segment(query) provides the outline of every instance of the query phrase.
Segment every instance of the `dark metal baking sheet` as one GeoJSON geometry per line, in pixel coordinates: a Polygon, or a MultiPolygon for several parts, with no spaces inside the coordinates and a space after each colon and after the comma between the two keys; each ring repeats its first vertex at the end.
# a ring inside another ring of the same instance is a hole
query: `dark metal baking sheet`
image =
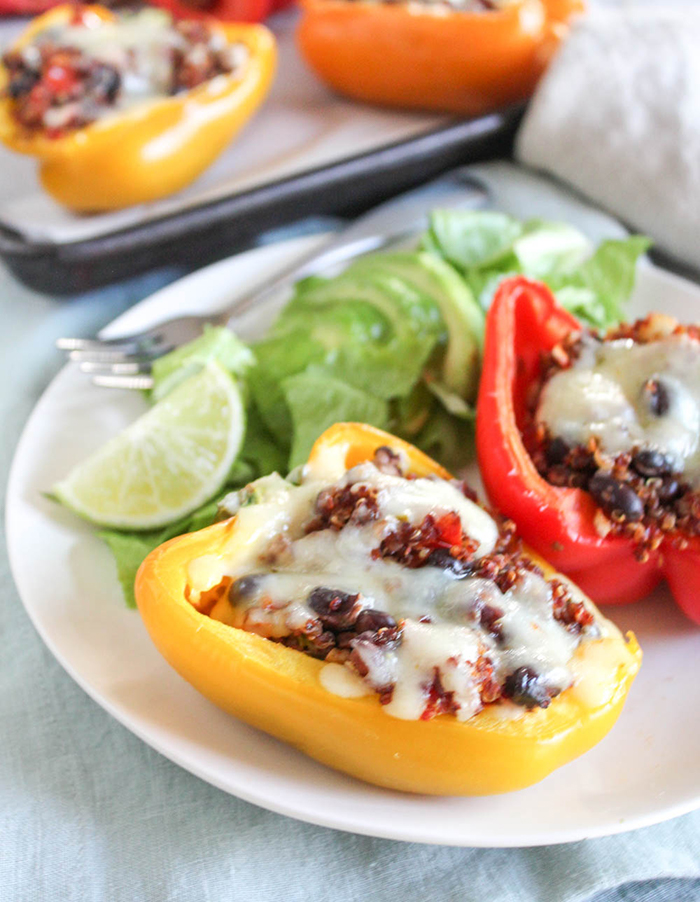
{"type": "Polygon", "coordinates": [[[34,289],[54,295],[75,294],[174,263],[187,269],[195,269],[248,247],[259,233],[310,215],[354,216],[376,203],[430,179],[457,165],[510,155],[523,108],[519,107],[470,120],[456,121],[434,131],[277,182],[108,235],[68,244],[35,243],[8,229],[0,227],[0,256],[17,278],[34,289]]]}

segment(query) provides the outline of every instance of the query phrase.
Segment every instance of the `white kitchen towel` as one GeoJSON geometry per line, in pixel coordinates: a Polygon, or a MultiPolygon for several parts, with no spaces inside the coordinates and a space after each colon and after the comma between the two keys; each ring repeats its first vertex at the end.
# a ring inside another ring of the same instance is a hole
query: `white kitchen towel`
{"type": "Polygon", "coordinates": [[[595,8],[578,20],[540,85],[517,137],[516,154],[522,162],[558,177],[619,217],[635,230],[650,235],[661,250],[700,269],[700,3],[660,3],[619,8],[595,8]]]}

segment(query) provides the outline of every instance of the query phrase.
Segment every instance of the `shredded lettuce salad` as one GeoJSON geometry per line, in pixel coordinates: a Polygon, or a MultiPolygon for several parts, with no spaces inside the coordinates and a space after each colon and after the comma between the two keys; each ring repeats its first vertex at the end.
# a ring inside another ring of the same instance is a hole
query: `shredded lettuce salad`
{"type": "Polygon", "coordinates": [[[293,296],[263,340],[247,346],[228,330],[211,327],[200,338],[154,362],[152,400],[157,401],[212,359],[218,361],[244,384],[247,401],[247,425],[243,447],[218,497],[185,518],[154,532],[100,531],[114,555],[127,602],[133,604],[133,579],[140,563],[152,549],[172,537],[214,523],[219,498],[268,472],[286,473],[305,461],[316,437],[337,421],[362,421],[384,428],[416,444],[450,469],[465,465],[472,454],[474,409],[486,312],[500,280],[520,273],[547,283],[563,306],[592,327],[605,328],[620,322],[634,283],[636,262],[651,242],[640,236],[604,241],[595,249],[579,230],[564,223],[538,220],[522,221],[496,211],[434,210],[429,228],[415,252],[377,254],[356,260],[341,275],[328,279],[314,276],[297,283],[293,296]]]}

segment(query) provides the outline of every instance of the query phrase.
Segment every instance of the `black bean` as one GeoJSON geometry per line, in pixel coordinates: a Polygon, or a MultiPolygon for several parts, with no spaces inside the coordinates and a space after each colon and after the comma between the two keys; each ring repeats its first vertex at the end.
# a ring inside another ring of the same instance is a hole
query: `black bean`
{"type": "Polygon", "coordinates": [[[657,490],[657,497],[662,502],[667,502],[676,498],[681,492],[681,486],[676,479],[670,476],[664,478],[661,484],[657,490]]]}
{"type": "Polygon", "coordinates": [[[666,475],[672,472],[673,468],[673,461],[661,451],[654,449],[645,449],[640,451],[635,454],[631,462],[632,467],[641,475],[647,477],[653,477],[666,475]]]}
{"type": "Polygon", "coordinates": [[[523,706],[529,709],[536,707],[547,708],[551,700],[551,695],[542,681],[539,674],[532,668],[527,666],[521,666],[508,676],[504,682],[503,695],[512,700],[515,704],[523,706]]]}
{"type": "Polygon", "coordinates": [[[618,514],[623,516],[625,520],[633,522],[641,520],[644,515],[644,504],[629,485],[619,482],[611,475],[603,470],[598,470],[589,481],[588,490],[598,505],[608,514],[618,514]]]}
{"type": "Polygon", "coordinates": [[[258,592],[265,575],[260,574],[252,574],[240,578],[234,581],[229,588],[229,599],[234,605],[242,599],[246,599],[250,598],[258,592]]]}
{"type": "Polygon", "coordinates": [[[7,88],[7,92],[11,98],[16,99],[30,92],[39,79],[39,74],[33,71],[23,70],[11,79],[7,88]]]}
{"type": "Polygon", "coordinates": [[[337,633],[336,638],[338,648],[350,648],[353,640],[357,638],[357,633],[353,631],[345,631],[337,633]]]}
{"type": "Polygon", "coordinates": [[[389,613],[382,611],[368,608],[361,611],[356,621],[355,628],[359,634],[366,631],[375,632],[383,628],[396,627],[397,625],[396,621],[389,613]]]}
{"type": "Polygon", "coordinates": [[[443,570],[451,572],[458,578],[463,578],[467,576],[474,570],[475,562],[461,560],[454,557],[450,554],[448,549],[439,548],[432,551],[426,560],[426,565],[437,567],[443,570]]]}
{"type": "Polygon", "coordinates": [[[670,407],[670,393],[668,388],[663,381],[655,377],[647,380],[642,387],[642,391],[643,397],[651,413],[656,416],[662,416],[667,413],[670,407]]]}
{"type": "Polygon", "coordinates": [[[114,101],[121,86],[121,77],[119,72],[111,66],[105,65],[99,65],[91,72],[89,82],[90,87],[98,98],[103,98],[110,103],[114,101]]]}
{"type": "Polygon", "coordinates": [[[500,621],[504,614],[503,610],[492,605],[484,604],[481,608],[479,614],[479,624],[495,639],[499,642],[503,640],[503,628],[500,621]]]}
{"type": "Polygon", "coordinates": [[[361,610],[359,599],[359,594],[350,594],[335,589],[323,587],[317,587],[310,594],[308,600],[309,605],[319,616],[324,626],[335,631],[343,631],[354,625],[361,610]]]}
{"type": "Polygon", "coordinates": [[[559,437],[555,437],[548,443],[546,450],[546,459],[549,465],[555,465],[563,463],[570,449],[569,444],[559,437]]]}

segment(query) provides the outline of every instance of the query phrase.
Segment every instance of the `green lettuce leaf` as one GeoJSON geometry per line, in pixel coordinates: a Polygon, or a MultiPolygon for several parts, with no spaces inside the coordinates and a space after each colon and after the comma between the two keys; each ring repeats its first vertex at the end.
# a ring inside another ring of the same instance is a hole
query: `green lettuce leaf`
{"type": "Polygon", "coordinates": [[[643,236],[634,235],[622,240],[609,240],[602,242],[593,255],[581,265],[576,275],[580,278],[582,285],[592,291],[603,306],[607,319],[606,325],[618,323],[624,316],[623,306],[631,294],[634,286],[637,260],[651,247],[651,240],[643,236]]]}
{"type": "Polygon", "coordinates": [[[580,320],[594,327],[603,329],[610,324],[608,314],[604,305],[592,289],[573,285],[566,285],[554,291],[558,303],[570,312],[580,320]]]}
{"type": "Polygon", "coordinates": [[[624,319],[623,306],[633,290],[637,259],[650,247],[649,239],[639,236],[604,241],[594,250],[584,234],[570,224],[533,219],[522,223],[503,214],[486,211],[439,210],[432,213],[430,229],[423,240],[423,247],[440,255],[461,269],[466,280],[483,309],[487,310],[502,279],[519,274],[543,281],[556,293],[559,302],[584,322],[598,328],[606,328],[624,319]]]}
{"type": "Polygon", "coordinates": [[[444,385],[436,380],[431,379],[426,383],[429,390],[438,400],[444,409],[446,411],[453,416],[468,421],[475,421],[476,413],[475,407],[467,402],[459,395],[453,392],[444,385]]]}
{"type": "Polygon", "coordinates": [[[472,420],[453,416],[440,404],[436,402],[430,416],[421,431],[412,440],[419,448],[454,473],[469,463],[474,453],[474,425],[472,420]]]}
{"type": "Polygon", "coordinates": [[[423,245],[426,249],[438,248],[441,255],[450,262],[463,269],[478,268],[495,265],[513,250],[514,242],[523,234],[523,224],[509,215],[494,211],[482,211],[453,209],[439,210],[433,212],[430,219],[429,238],[423,245]]]}
{"type": "Polygon", "coordinates": [[[310,336],[307,329],[300,329],[283,335],[269,338],[255,344],[254,348],[257,364],[248,374],[248,383],[257,409],[263,422],[278,444],[289,449],[291,442],[292,422],[281,385],[282,381],[287,377],[303,371],[311,363],[322,363],[327,355],[322,345],[310,336]]]}
{"type": "Polygon", "coordinates": [[[216,361],[232,374],[240,377],[245,375],[255,362],[254,353],[228,328],[205,325],[202,335],[188,343],[155,360],[152,367],[154,385],[151,391],[152,401],[158,401],[184,380],[198,372],[210,361],[216,361]]]}
{"type": "Polygon", "coordinates": [[[288,443],[280,444],[267,428],[254,403],[249,406],[247,413],[246,432],[241,451],[228,480],[228,484],[241,485],[273,472],[287,473],[289,452],[288,443]]]}
{"type": "Polygon", "coordinates": [[[386,429],[389,419],[389,412],[387,403],[330,375],[323,367],[309,367],[305,372],[290,377],[281,382],[293,425],[293,435],[289,466],[290,470],[306,461],[314,442],[325,430],[336,422],[355,421],[366,423],[386,429]]]}
{"type": "Polygon", "coordinates": [[[567,273],[577,268],[591,254],[592,248],[591,243],[581,231],[567,223],[530,220],[524,225],[524,233],[513,243],[513,251],[517,260],[519,271],[532,278],[539,279],[549,278],[558,273],[567,273]]]}
{"type": "Polygon", "coordinates": [[[149,553],[161,544],[178,535],[199,530],[215,522],[219,500],[227,493],[223,491],[216,499],[209,502],[188,516],[172,523],[162,529],[149,532],[121,532],[114,530],[102,530],[97,534],[106,542],[114,557],[117,569],[117,575],[123,591],[125,600],[129,607],[135,607],[134,583],[138,569],[149,553]]]}

